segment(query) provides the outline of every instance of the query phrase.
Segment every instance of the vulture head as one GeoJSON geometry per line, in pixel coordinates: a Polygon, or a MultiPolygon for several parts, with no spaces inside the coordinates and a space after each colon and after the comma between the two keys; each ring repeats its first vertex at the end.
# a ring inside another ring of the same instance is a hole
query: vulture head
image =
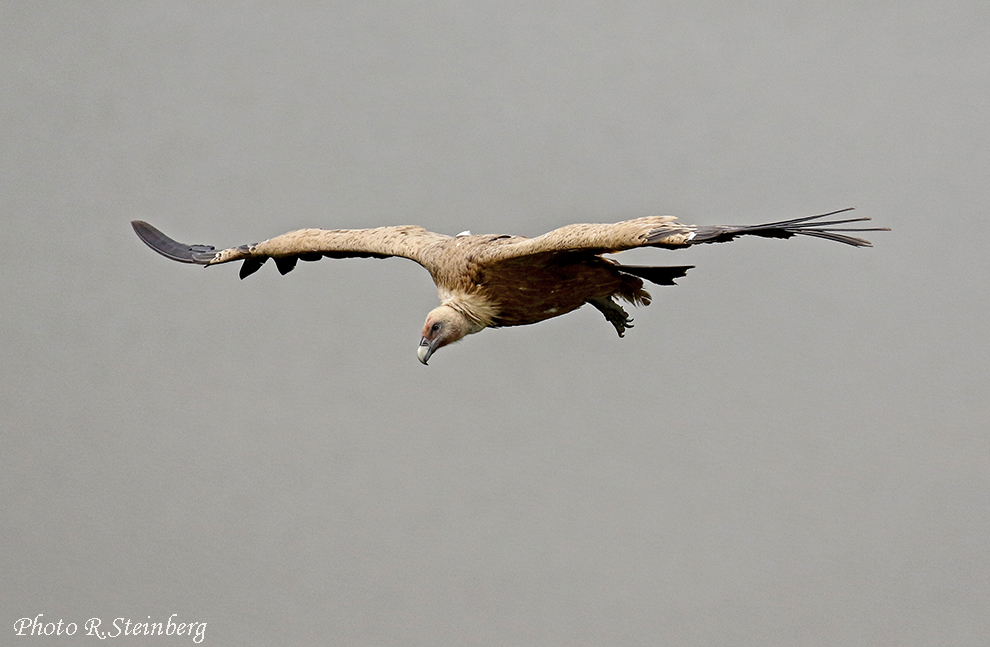
{"type": "Polygon", "coordinates": [[[481,330],[484,326],[478,327],[463,313],[449,305],[442,305],[429,312],[422,333],[422,338],[417,351],[418,358],[425,365],[436,350],[451,343],[458,341],[466,335],[481,330]]]}

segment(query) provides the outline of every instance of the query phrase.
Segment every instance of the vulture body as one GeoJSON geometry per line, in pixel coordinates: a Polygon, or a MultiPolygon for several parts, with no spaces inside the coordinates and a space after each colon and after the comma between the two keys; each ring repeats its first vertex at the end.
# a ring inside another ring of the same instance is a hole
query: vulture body
{"type": "Polygon", "coordinates": [[[649,305],[651,298],[643,287],[643,280],[659,285],[670,285],[694,266],[655,267],[622,265],[602,255],[639,247],[682,248],[701,243],[729,242],[742,234],[783,239],[801,234],[867,248],[872,244],[847,232],[882,231],[886,228],[842,228],[836,226],[870,219],[866,217],[822,220],[850,209],[825,214],[753,226],[698,226],[681,224],[672,216],[645,217],[612,224],[572,224],[531,239],[521,236],[460,234],[453,237],[430,232],[416,225],[344,230],[305,229],[291,232],[259,243],[217,250],[213,246],[180,244],[142,220],[131,223],[139,238],[155,251],[175,261],[207,266],[243,260],[239,275],[242,279],[258,270],[271,257],[282,275],[293,270],[298,260],[313,261],[323,258],[370,257],[374,258],[401,257],[415,261],[429,271],[438,288],[441,305],[428,314],[417,355],[423,365],[441,347],[489,327],[528,325],[570,312],[587,303],[599,309],[621,338],[632,321],[616,299],[639,305],[649,305]]]}

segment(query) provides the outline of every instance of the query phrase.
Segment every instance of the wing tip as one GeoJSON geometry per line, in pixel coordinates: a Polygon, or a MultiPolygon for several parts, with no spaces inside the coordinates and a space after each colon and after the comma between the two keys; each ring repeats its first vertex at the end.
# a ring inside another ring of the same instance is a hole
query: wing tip
{"type": "Polygon", "coordinates": [[[175,241],[147,222],[140,220],[132,220],[131,225],[138,237],[150,248],[169,259],[179,262],[205,265],[214,259],[216,250],[213,246],[205,245],[188,245],[175,241]]]}

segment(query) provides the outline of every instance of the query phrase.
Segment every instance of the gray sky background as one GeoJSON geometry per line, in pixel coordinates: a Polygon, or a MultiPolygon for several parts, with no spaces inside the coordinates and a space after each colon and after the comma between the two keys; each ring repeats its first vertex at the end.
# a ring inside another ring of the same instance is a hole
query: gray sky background
{"type": "MultiPolygon", "coordinates": [[[[74,638],[21,638],[8,644],[94,644],[80,626],[90,617],[208,622],[205,645],[987,645],[990,637],[990,351],[987,332],[990,166],[990,6],[985,2],[726,2],[362,3],[38,2],[0,3],[0,240],[0,366],[0,605],[4,645],[23,616],[79,623],[74,638]],[[676,288],[659,289],[623,341],[592,308],[530,327],[483,332],[438,353],[426,369],[414,357],[422,322],[437,296],[428,274],[407,260],[321,261],[281,278],[271,265],[242,283],[231,266],[204,270],[166,261],[140,243],[127,222],[144,218],[181,241],[229,247],[300,228],[419,224],[436,231],[536,235],[570,222],[612,221],[667,212],[695,224],[755,223],[850,207],[892,229],[864,251],[817,240],[749,240],[676,252],[645,250],[622,256],[630,262],[698,265],[676,288]]],[[[190,643],[174,637],[127,638],[128,646],[190,643]]]]}

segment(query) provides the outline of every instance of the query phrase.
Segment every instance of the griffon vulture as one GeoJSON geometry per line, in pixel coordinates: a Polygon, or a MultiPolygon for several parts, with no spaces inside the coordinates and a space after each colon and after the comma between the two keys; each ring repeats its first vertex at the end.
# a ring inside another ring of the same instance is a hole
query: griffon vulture
{"type": "Polygon", "coordinates": [[[635,305],[648,305],[652,298],[643,288],[643,279],[658,285],[670,285],[694,266],[653,267],[620,264],[602,255],[640,247],[678,249],[701,243],[729,242],[742,234],[781,239],[803,234],[860,247],[871,247],[871,242],[843,232],[887,231],[879,228],[835,228],[839,225],[871,219],[865,217],[834,220],[821,220],[848,210],[753,226],[700,226],[679,224],[674,216],[645,217],[611,224],[571,224],[532,239],[520,236],[459,234],[453,237],[430,232],[416,225],[344,230],[301,229],[262,242],[219,250],[207,245],[186,245],[171,239],[144,221],[131,222],[140,239],[157,252],[173,260],[207,266],[241,260],[240,278],[246,278],[272,257],[281,274],[289,273],[299,260],[358,257],[386,258],[396,256],[416,261],[429,272],[437,286],[441,305],[428,314],[416,355],[424,365],[438,349],[484,328],[532,324],[576,310],[587,303],[599,310],[622,338],[632,319],[614,299],[618,298],[635,305]]]}

